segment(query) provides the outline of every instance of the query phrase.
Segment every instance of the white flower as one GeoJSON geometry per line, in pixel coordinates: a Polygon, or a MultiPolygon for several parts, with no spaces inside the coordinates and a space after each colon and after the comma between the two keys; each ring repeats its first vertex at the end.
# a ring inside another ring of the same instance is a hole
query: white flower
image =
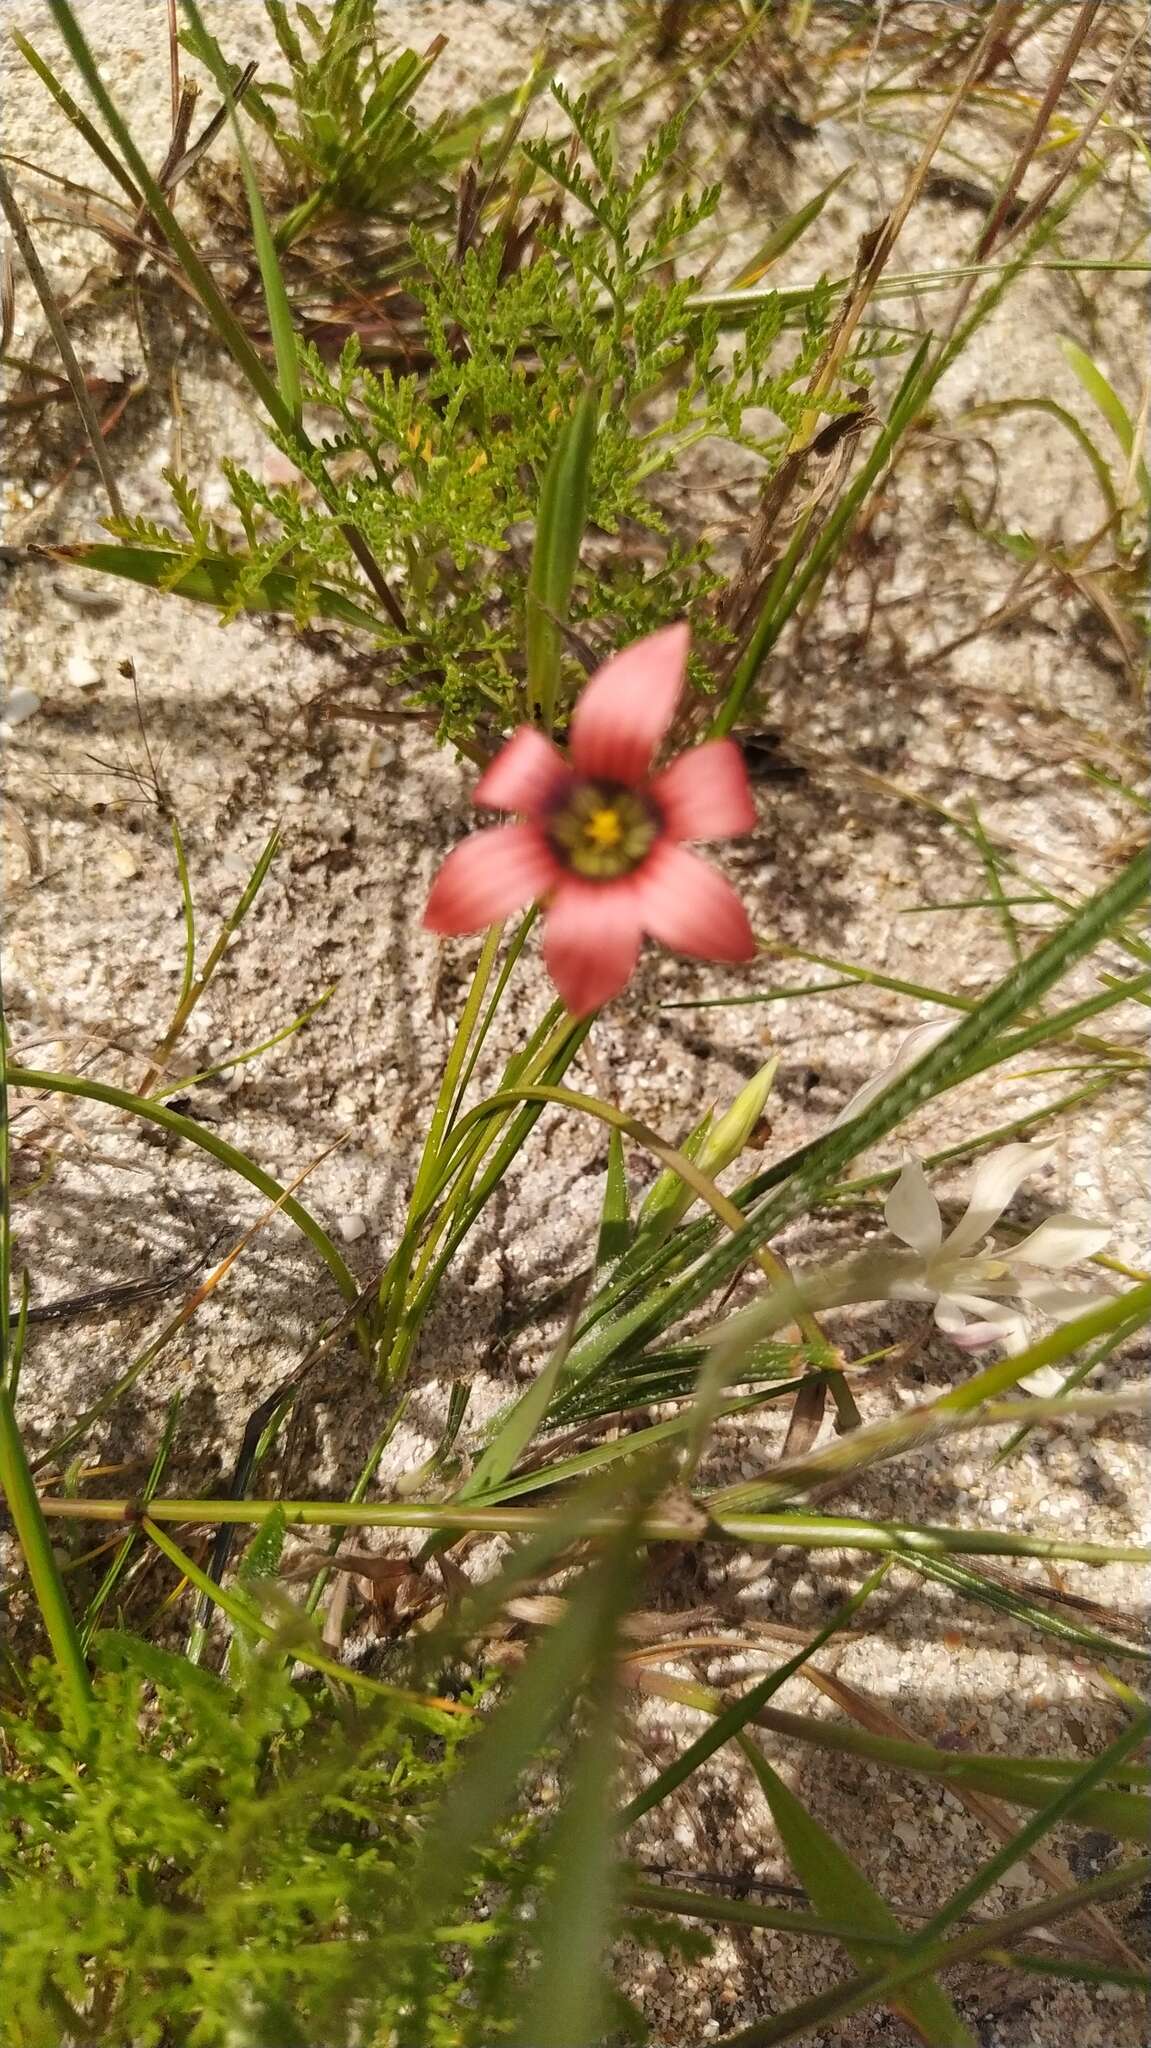
{"type": "Polygon", "coordinates": [[[1050,1283],[1040,1268],[1059,1271],[1099,1251],[1111,1236],[1108,1228],[1067,1213],[1054,1214],[1018,1243],[998,1247],[987,1236],[1025,1179],[1053,1159],[1050,1148],[1017,1142],[991,1152],[976,1168],[966,1212],[946,1238],[939,1206],[916,1159],[904,1166],[884,1205],[889,1229],[917,1256],[907,1276],[897,1278],[889,1291],[894,1298],[935,1302],[934,1322],[958,1345],[969,1350],[999,1342],[1012,1354],[1028,1347],[1027,1308],[1059,1321],[1081,1314],[1102,1298],[1050,1283]]]}
{"type": "Polygon", "coordinates": [[[837,1129],[857,1116],[886,1090],[891,1083],[909,1069],[930,1049],[955,1027],[959,1019],[953,1013],[945,1019],[935,1019],[913,1028],[901,1041],[891,1061],[859,1089],[848,1101],[830,1124],[829,1129],[837,1129]]]}

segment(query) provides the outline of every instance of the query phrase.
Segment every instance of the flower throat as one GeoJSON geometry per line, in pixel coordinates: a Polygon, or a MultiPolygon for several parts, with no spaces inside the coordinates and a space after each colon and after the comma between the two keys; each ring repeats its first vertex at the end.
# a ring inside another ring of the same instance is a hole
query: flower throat
{"type": "Polygon", "coordinates": [[[642,864],[658,834],[661,823],[651,802],[631,789],[613,782],[579,783],[547,820],[548,838],[561,862],[572,872],[589,880],[608,881],[628,875],[642,864]]]}

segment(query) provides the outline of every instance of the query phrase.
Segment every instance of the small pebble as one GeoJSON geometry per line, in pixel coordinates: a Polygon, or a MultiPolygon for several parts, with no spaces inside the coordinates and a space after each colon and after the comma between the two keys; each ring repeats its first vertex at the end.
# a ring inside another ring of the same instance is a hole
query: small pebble
{"type": "Polygon", "coordinates": [[[101,671],[86,653],[78,651],[69,655],[65,669],[66,680],[73,687],[83,690],[91,689],[101,682],[101,671]]]}
{"type": "Polygon", "coordinates": [[[125,880],[134,879],[140,872],[140,865],[136,856],[129,847],[121,845],[112,849],[109,858],[109,863],[114,873],[125,880]]]}
{"type": "Polygon", "coordinates": [[[14,728],[35,714],[40,707],[41,699],[34,691],[26,688],[18,688],[9,693],[4,701],[2,711],[2,724],[9,729],[14,728]]]}
{"type": "Polygon", "coordinates": [[[355,1212],[344,1214],[338,1221],[337,1229],[344,1242],[352,1243],[363,1237],[367,1230],[367,1222],[362,1214],[355,1212]]]}

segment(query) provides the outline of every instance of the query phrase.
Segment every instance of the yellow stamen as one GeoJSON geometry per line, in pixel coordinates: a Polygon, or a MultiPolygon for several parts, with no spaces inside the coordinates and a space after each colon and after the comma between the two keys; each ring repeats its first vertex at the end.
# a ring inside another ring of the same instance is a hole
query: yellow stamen
{"type": "Polygon", "coordinates": [[[594,812],[584,827],[585,837],[598,847],[609,848],[619,844],[623,836],[621,821],[615,808],[603,807],[594,812]]]}

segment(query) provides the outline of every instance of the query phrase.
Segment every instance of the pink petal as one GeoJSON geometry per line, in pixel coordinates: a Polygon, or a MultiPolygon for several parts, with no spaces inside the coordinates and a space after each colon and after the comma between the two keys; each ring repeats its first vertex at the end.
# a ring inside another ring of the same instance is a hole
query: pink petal
{"type": "Polygon", "coordinates": [[[692,956],[730,962],[746,961],[754,957],[756,945],[745,909],[727,881],[706,863],[666,838],[657,844],[647,862],[635,875],[640,920],[646,932],[672,949],[692,956]]]}
{"type": "Polygon", "coordinates": [[[557,749],[540,732],[529,726],[521,726],[490,763],[473,791],[473,802],[480,806],[535,815],[562,794],[570,780],[570,771],[557,749]]]}
{"type": "Polygon", "coordinates": [[[690,634],[687,624],[681,623],[657,631],[615,655],[593,675],[580,696],[571,720],[570,752],[579,774],[634,785],[647,778],[654,754],[672,722],[683,685],[690,634]]]}
{"type": "Polygon", "coordinates": [[[560,870],[541,833],[532,825],[516,824],[486,829],[464,840],[448,856],[435,879],[424,914],[424,927],[443,934],[465,933],[480,930],[535,900],[553,886],[560,870]]]}
{"type": "Polygon", "coordinates": [[[1027,1346],[1027,1322],[1021,1314],[995,1302],[973,1295],[941,1296],[936,1305],[934,1319],[937,1326],[962,1350],[979,1350],[993,1343],[1001,1344],[1012,1354],[1027,1346]],[[967,1312],[984,1319],[968,1322],[967,1312]]]}
{"type": "Polygon", "coordinates": [[[544,955],[548,970],[564,1003],[574,1016],[587,1015],[622,991],[637,964],[642,935],[635,884],[631,878],[617,882],[591,883],[565,874],[547,914],[544,937],[544,955]]]}
{"type": "Polygon", "coordinates": [[[755,828],[756,812],[742,753],[734,741],[721,738],[681,753],[654,781],[651,788],[670,834],[676,840],[708,840],[745,833],[755,828]]]}

